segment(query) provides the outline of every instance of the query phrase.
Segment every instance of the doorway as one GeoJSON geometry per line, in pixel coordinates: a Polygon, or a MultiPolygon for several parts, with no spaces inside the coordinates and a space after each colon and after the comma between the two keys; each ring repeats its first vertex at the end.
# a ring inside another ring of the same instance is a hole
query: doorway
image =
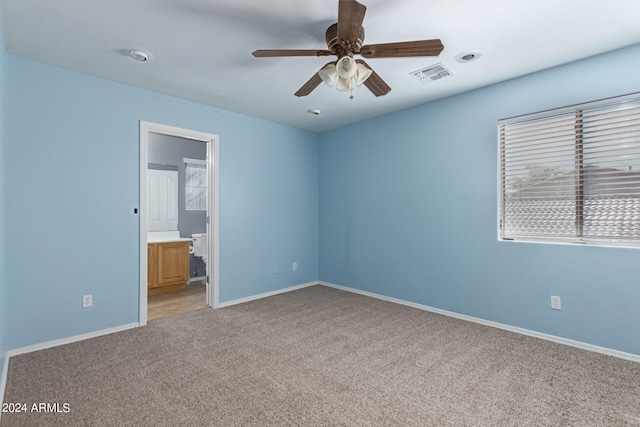
{"type": "MultiPolygon", "coordinates": [[[[149,214],[150,210],[149,201],[150,188],[149,183],[148,169],[150,161],[149,154],[150,141],[155,138],[162,137],[174,138],[176,142],[187,140],[191,142],[204,143],[206,156],[203,161],[206,167],[206,200],[202,200],[201,204],[206,204],[206,215],[203,211],[207,238],[207,256],[206,269],[203,276],[201,265],[197,279],[204,281],[206,306],[217,308],[219,304],[218,275],[219,227],[218,179],[219,163],[219,139],[217,135],[159,124],[140,120],[140,173],[139,177],[140,201],[140,227],[139,244],[140,248],[139,257],[140,261],[139,294],[139,322],[141,326],[146,324],[148,319],[148,307],[149,251],[148,238],[148,232],[150,228],[149,214]]],[[[179,236],[186,239],[191,236],[179,236]]],[[[161,170],[163,165],[157,165],[161,170]]]]}

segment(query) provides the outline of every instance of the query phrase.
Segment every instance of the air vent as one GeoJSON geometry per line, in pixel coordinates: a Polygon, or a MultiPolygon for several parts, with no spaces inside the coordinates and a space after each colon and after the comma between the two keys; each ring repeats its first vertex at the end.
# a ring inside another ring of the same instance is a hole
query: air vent
{"type": "Polygon", "coordinates": [[[416,77],[416,78],[424,83],[431,81],[439,80],[452,75],[452,72],[445,67],[442,63],[438,63],[423,69],[409,73],[416,77]]]}

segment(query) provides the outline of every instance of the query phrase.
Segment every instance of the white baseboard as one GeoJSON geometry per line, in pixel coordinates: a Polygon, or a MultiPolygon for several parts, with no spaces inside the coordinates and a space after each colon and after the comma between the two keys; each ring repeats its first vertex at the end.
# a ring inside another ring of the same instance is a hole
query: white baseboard
{"type": "Polygon", "coordinates": [[[316,285],[321,283],[315,281],[307,283],[273,291],[238,299],[220,303],[217,308],[222,308],[244,303],[268,297],[283,293],[289,292],[300,289],[316,285]]]}
{"type": "Polygon", "coordinates": [[[399,299],[356,289],[325,282],[317,282],[320,284],[329,287],[374,298],[419,309],[451,317],[476,323],[545,340],[570,346],[623,359],[636,362],[640,362],[640,355],[620,351],[560,337],[522,328],[470,316],[436,308],[399,299]]]}
{"type": "Polygon", "coordinates": [[[54,340],[10,350],[7,353],[7,358],[18,355],[46,349],[92,338],[134,328],[139,326],[139,323],[131,323],[123,325],[78,335],[60,339],[54,340]]]}

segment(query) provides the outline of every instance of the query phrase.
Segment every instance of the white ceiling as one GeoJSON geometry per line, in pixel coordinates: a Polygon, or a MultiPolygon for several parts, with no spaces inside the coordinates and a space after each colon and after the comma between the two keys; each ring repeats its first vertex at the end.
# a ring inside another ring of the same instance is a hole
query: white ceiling
{"type": "Polygon", "coordinates": [[[393,88],[389,94],[376,99],[364,85],[354,91],[355,99],[349,100],[349,94],[320,84],[308,97],[296,98],[294,92],[333,57],[254,58],[250,53],[257,49],[325,49],[324,34],[326,28],[337,20],[338,0],[52,0],[0,0],[8,53],[76,70],[92,75],[305,129],[320,132],[380,115],[640,42],[640,0],[361,0],[368,7],[364,21],[366,44],[440,38],[445,47],[439,57],[368,59],[368,64],[393,88]],[[409,73],[439,62],[443,63],[454,75],[443,80],[422,83],[409,73]],[[152,53],[152,60],[144,63],[134,61],[126,55],[129,48],[142,48],[152,53]],[[476,62],[461,64],[453,60],[457,54],[471,50],[480,51],[482,55],[476,62]],[[324,109],[323,115],[313,116],[307,112],[314,108],[324,109]]]}

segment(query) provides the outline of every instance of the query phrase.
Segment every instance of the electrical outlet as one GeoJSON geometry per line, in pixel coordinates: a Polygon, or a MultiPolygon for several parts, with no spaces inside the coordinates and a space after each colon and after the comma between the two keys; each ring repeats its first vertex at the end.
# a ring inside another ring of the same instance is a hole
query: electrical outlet
{"type": "Polygon", "coordinates": [[[84,295],[82,298],[82,306],[83,308],[87,308],[92,306],[92,295],[90,294],[88,295],[84,295]]]}
{"type": "Polygon", "coordinates": [[[292,270],[295,271],[297,270],[297,262],[293,262],[292,266],[292,270]]]}
{"type": "Polygon", "coordinates": [[[561,310],[561,298],[558,296],[552,296],[550,297],[551,303],[551,308],[557,310],[561,310]]]}

